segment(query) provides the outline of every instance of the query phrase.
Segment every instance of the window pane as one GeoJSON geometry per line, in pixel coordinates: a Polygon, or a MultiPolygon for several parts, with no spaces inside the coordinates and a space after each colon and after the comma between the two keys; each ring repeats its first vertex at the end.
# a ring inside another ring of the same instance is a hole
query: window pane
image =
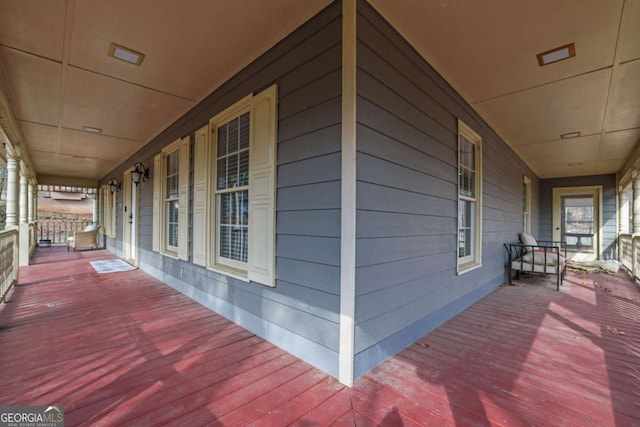
{"type": "Polygon", "coordinates": [[[170,246],[178,247],[178,201],[170,201],[166,203],[166,215],[167,221],[166,228],[166,244],[170,246]]]}
{"type": "Polygon", "coordinates": [[[218,158],[226,155],[227,151],[228,129],[228,124],[224,124],[218,128],[218,135],[217,156],[218,158]]]}
{"type": "Polygon", "coordinates": [[[472,143],[462,135],[460,135],[459,162],[459,194],[468,197],[475,197],[476,176],[475,167],[475,145],[472,143]]]}
{"type": "Polygon", "coordinates": [[[471,170],[475,170],[475,148],[474,144],[467,139],[462,135],[460,135],[460,165],[465,167],[471,170]]]}
{"type": "Polygon", "coordinates": [[[459,194],[464,196],[471,197],[475,197],[475,171],[470,170],[463,166],[460,166],[460,187],[459,194]]]}
{"type": "Polygon", "coordinates": [[[224,157],[217,160],[217,168],[216,172],[217,178],[217,189],[223,189],[227,188],[227,175],[226,177],[227,168],[226,163],[228,158],[224,157]]]}
{"type": "Polygon", "coordinates": [[[227,188],[230,188],[238,186],[238,159],[237,152],[236,152],[228,156],[227,161],[227,188]]]}
{"type": "Polygon", "coordinates": [[[245,150],[239,153],[239,157],[238,172],[239,170],[238,186],[244,186],[249,184],[249,150],[245,150]]]}
{"type": "Polygon", "coordinates": [[[239,124],[239,148],[240,150],[249,148],[249,113],[246,113],[238,118],[239,124]]]}
{"type": "Polygon", "coordinates": [[[459,240],[458,257],[466,257],[472,255],[473,249],[473,228],[475,221],[475,202],[465,201],[461,200],[459,204],[459,213],[458,215],[459,219],[458,234],[459,240]]]}
{"type": "Polygon", "coordinates": [[[246,113],[241,116],[220,127],[218,131],[217,168],[217,188],[218,190],[248,185],[249,159],[249,113],[246,113]]]}
{"type": "Polygon", "coordinates": [[[238,151],[238,120],[234,119],[227,124],[228,129],[227,134],[227,146],[226,153],[234,153],[238,151]]]}
{"type": "Polygon", "coordinates": [[[242,262],[247,262],[248,246],[248,190],[223,194],[219,196],[220,204],[220,223],[219,230],[220,234],[219,249],[220,256],[242,262]]]}
{"type": "Polygon", "coordinates": [[[179,151],[175,151],[166,156],[166,198],[169,199],[178,197],[178,175],[179,155],[179,151]]]}

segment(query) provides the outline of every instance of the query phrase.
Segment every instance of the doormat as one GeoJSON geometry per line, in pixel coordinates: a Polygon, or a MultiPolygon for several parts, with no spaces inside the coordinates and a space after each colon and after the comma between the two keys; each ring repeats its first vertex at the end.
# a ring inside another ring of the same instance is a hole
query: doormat
{"type": "Polygon", "coordinates": [[[90,263],[97,273],[101,274],[106,273],[121,272],[134,270],[134,267],[124,261],[120,259],[114,259],[112,260],[90,261],[90,263]]]}

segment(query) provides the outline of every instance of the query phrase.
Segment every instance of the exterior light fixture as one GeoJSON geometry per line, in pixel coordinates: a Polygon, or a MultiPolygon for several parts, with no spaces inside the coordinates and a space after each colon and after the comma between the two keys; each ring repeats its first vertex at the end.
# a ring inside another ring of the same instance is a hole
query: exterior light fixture
{"type": "Polygon", "coordinates": [[[111,193],[116,193],[121,187],[121,183],[115,178],[111,178],[108,183],[111,193]]]}
{"type": "Polygon", "coordinates": [[[576,55],[575,46],[576,44],[572,43],[567,45],[556,48],[536,55],[538,60],[539,66],[549,65],[549,64],[568,59],[576,55]]]}
{"type": "Polygon", "coordinates": [[[141,53],[117,44],[111,43],[110,47],[109,45],[108,55],[112,57],[134,65],[141,65],[145,57],[145,54],[141,53]]]}
{"type": "Polygon", "coordinates": [[[137,162],[139,163],[136,163],[131,171],[131,178],[133,183],[137,185],[141,182],[145,182],[148,177],[149,172],[147,168],[141,163],[137,162]]]}

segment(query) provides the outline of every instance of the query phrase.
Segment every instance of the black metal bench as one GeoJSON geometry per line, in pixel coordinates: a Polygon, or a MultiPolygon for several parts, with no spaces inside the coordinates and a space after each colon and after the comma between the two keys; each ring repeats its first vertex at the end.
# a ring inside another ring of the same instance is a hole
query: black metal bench
{"type": "Polygon", "coordinates": [[[529,273],[554,274],[557,275],[557,291],[563,282],[566,272],[566,243],[557,241],[538,241],[536,245],[527,245],[519,242],[513,243],[505,243],[504,246],[508,254],[508,275],[509,283],[512,284],[514,273],[519,274],[524,272],[529,273]]]}

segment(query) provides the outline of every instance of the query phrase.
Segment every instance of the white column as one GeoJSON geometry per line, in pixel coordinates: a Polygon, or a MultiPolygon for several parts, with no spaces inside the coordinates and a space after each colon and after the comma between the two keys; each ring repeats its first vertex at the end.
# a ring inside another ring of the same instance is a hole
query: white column
{"type": "Polygon", "coordinates": [[[93,223],[95,224],[99,224],[99,216],[98,201],[98,197],[97,192],[94,196],[93,201],[93,223]]]}
{"type": "Polygon", "coordinates": [[[28,210],[27,215],[27,223],[31,223],[35,222],[34,207],[35,206],[34,199],[34,185],[31,183],[28,184],[27,199],[27,206],[28,210]]]}
{"type": "Polygon", "coordinates": [[[640,176],[635,175],[633,179],[633,224],[633,228],[632,230],[633,234],[640,234],[640,176]]]}
{"type": "Polygon", "coordinates": [[[19,265],[22,266],[29,265],[30,251],[30,227],[27,222],[28,218],[28,178],[24,175],[20,175],[19,188],[19,265]]]}
{"type": "Polygon", "coordinates": [[[20,176],[19,201],[19,223],[27,223],[28,215],[28,178],[23,175],[20,176]]]}
{"type": "Polygon", "coordinates": [[[342,48],[342,148],[341,171],[342,175],[341,186],[341,256],[340,289],[339,381],[348,386],[353,385],[355,374],[355,330],[356,264],[356,96],[357,92],[356,85],[356,16],[357,4],[356,0],[343,0],[342,48]]]}
{"type": "Polygon", "coordinates": [[[19,172],[19,166],[17,157],[8,156],[7,161],[7,190],[6,213],[6,229],[16,229],[18,224],[18,196],[19,188],[18,186],[19,180],[18,176],[19,172]]]}

